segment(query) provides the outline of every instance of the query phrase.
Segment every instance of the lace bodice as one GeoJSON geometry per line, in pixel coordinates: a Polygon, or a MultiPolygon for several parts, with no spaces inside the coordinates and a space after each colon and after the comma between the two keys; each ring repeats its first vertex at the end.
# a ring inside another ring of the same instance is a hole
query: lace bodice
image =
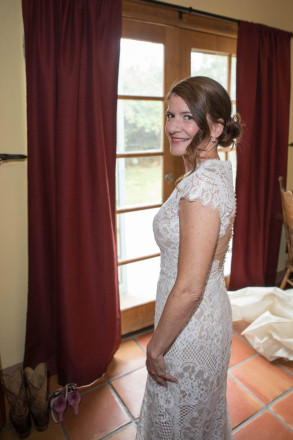
{"type": "Polygon", "coordinates": [[[213,160],[209,160],[199,165],[195,172],[184,177],[154,218],[153,227],[156,241],[161,251],[161,269],[172,275],[177,264],[179,245],[179,203],[181,198],[186,198],[191,201],[199,200],[205,206],[209,206],[218,210],[220,218],[220,230],[219,239],[215,255],[215,260],[220,260],[220,267],[223,265],[224,257],[226,253],[231,235],[233,222],[235,214],[235,201],[232,174],[231,163],[227,161],[213,160]]]}

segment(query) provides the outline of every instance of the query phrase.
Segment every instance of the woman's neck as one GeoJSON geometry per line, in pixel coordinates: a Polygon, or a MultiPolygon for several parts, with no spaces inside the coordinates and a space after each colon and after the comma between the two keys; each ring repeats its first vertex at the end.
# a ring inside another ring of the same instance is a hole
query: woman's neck
{"type": "MultiPolygon", "coordinates": [[[[197,155],[196,160],[197,164],[199,164],[208,160],[220,160],[220,158],[218,154],[217,149],[212,150],[214,151],[208,151],[210,152],[204,151],[199,151],[197,155]]],[[[190,172],[193,168],[193,165],[190,160],[187,156],[183,156],[184,165],[185,169],[185,173],[186,173],[190,172]]]]}

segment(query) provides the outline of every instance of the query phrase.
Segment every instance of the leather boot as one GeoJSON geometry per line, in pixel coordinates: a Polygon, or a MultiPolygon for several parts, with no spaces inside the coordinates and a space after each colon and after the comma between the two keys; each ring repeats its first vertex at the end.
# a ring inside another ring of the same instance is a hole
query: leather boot
{"type": "Polygon", "coordinates": [[[9,412],[9,417],[16,432],[19,438],[24,438],[29,436],[31,429],[31,421],[29,411],[28,401],[26,393],[23,372],[22,368],[18,368],[12,376],[6,374],[2,376],[1,380],[2,386],[4,390],[10,407],[9,412]]]}
{"type": "Polygon", "coordinates": [[[30,367],[26,367],[24,371],[26,382],[28,387],[29,395],[29,405],[31,414],[37,430],[39,431],[43,431],[47,429],[49,421],[48,391],[47,388],[47,365],[44,363],[40,363],[34,370],[30,367]]]}

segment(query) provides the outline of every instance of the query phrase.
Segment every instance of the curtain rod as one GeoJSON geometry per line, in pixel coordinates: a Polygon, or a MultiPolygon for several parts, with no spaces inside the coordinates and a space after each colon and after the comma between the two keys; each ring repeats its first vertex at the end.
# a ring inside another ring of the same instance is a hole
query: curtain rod
{"type": "Polygon", "coordinates": [[[185,7],[181,6],[154,0],[138,0],[139,2],[144,3],[162,6],[164,6],[168,8],[177,10],[179,14],[179,18],[181,19],[183,13],[191,14],[195,14],[204,16],[216,19],[219,19],[232,22],[235,23],[239,23],[239,20],[228,17],[215,14],[202,11],[194,9],[191,7],[185,7]]]}

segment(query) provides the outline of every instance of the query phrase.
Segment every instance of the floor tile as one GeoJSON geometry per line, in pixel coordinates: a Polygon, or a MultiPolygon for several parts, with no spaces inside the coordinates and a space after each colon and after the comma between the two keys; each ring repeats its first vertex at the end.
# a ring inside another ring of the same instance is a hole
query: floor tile
{"type": "Polygon", "coordinates": [[[53,375],[48,378],[48,388],[49,394],[51,394],[55,391],[60,388],[62,388],[62,384],[61,386],[58,382],[58,378],[57,374],[53,375]]]}
{"type": "Polygon", "coordinates": [[[50,440],[54,439],[59,440],[64,439],[64,434],[60,424],[57,424],[51,419],[48,426],[47,430],[39,433],[33,425],[32,431],[29,437],[29,439],[34,440],[50,440]]]}
{"type": "Polygon", "coordinates": [[[102,376],[95,381],[87,385],[85,385],[78,387],[79,390],[82,395],[83,395],[83,393],[87,392],[101,386],[106,383],[106,379],[102,376]]]}
{"type": "Polygon", "coordinates": [[[233,331],[240,335],[250,324],[249,322],[243,321],[233,322],[233,331]]]}
{"type": "Polygon", "coordinates": [[[131,421],[121,406],[117,401],[108,385],[106,385],[83,396],[79,409],[79,415],[74,415],[71,407],[68,407],[64,415],[64,424],[71,440],[97,440],[117,429],[130,422],[131,421]]]}
{"type": "Polygon", "coordinates": [[[227,390],[227,397],[232,426],[234,428],[257,412],[262,409],[263,405],[261,404],[232,379],[228,377],[227,390]]]}
{"type": "Polygon", "coordinates": [[[5,424],[4,426],[10,425],[11,423],[9,417],[9,405],[5,394],[4,398],[5,412],[5,424]]]}
{"type": "Polygon", "coordinates": [[[127,340],[122,343],[116,353],[107,370],[106,374],[109,379],[120,376],[127,373],[144,366],[146,357],[145,352],[138,345],[134,340],[127,340]]]}
{"type": "Polygon", "coordinates": [[[141,346],[146,350],[148,343],[150,340],[153,334],[153,331],[151,331],[143,335],[137,337],[136,339],[141,346]]]}
{"type": "Polygon", "coordinates": [[[237,379],[257,397],[266,404],[270,402],[278,397],[293,386],[293,377],[288,373],[277,366],[269,362],[263,357],[259,355],[255,357],[244,362],[244,363],[229,370],[229,374],[237,379]]]}
{"type": "MultiPolygon", "coordinates": [[[[83,393],[89,390],[97,387],[102,385],[106,383],[106,381],[104,377],[100,377],[95,381],[90,384],[79,387],[78,388],[81,393],[83,393]]],[[[55,391],[60,388],[65,388],[61,386],[63,385],[58,384],[58,375],[54,375],[48,378],[48,389],[50,394],[51,394],[55,391]]]]}
{"type": "Polygon", "coordinates": [[[123,378],[116,379],[111,382],[118,394],[135,419],[139,417],[141,405],[144,393],[147,375],[147,371],[145,367],[144,368],[137,370],[122,377],[123,378]]]}
{"type": "Polygon", "coordinates": [[[268,412],[266,411],[258,417],[253,420],[246,425],[241,428],[234,433],[234,440],[287,440],[293,440],[293,432],[286,428],[278,419],[268,412]]]}
{"type": "MultiPolygon", "coordinates": [[[[144,391],[147,372],[145,367],[146,347],[153,333],[152,329],[148,328],[145,333],[141,332],[130,336],[123,341],[108,369],[107,375],[84,387],[79,387],[82,397],[79,413],[76,417],[70,407],[65,411],[63,424],[56,424],[51,417],[48,429],[40,434],[33,425],[29,439],[36,440],[135,440],[136,434],[136,425],[133,419],[138,418],[144,391]],[[106,378],[110,378],[111,386],[106,378]]],[[[240,321],[233,324],[233,335],[232,352],[228,377],[227,397],[234,434],[234,440],[293,440],[293,362],[279,359],[271,363],[257,353],[244,338],[239,335],[250,323],[240,321]],[[264,404],[269,405],[264,409],[264,404]]],[[[8,405],[6,400],[7,425],[0,433],[0,440],[13,440],[17,439],[16,433],[11,426],[8,417],[8,405]]],[[[50,394],[60,387],[57,375],[49,377],[48,387],[50,394]]]]}
{"type": "Polygon", "coordinates": [[[293,390],[292,392],[271,406],[270,407],[271,410],[275,413],[286,423],[293,429],[293,390]]]}
{"type": "Polygon", "coordinates": [[[280,364],[281,365],[285,368],[291,373],[293,374],[293,361],[287,361],[284,359],[278,359],[274,362],[276,362],[276,364],[280,364]]]}
{"type": "Polygon", "coordinates": [[[233,335],[232,340],[232,349],[229,367],[233,366],[243,361],[256,354],[257,352],[247,343],[241,339],[237,336],[233,335]]]}
{"type": "MultiPolygon", "coordinates": [[[[28,439],[33,440],[64,440],[64,434],[62,428],[60,424],[56,424],[51,418],[49,424],[49,425],[46,431],[41,432],[37,431],[34,425],[32,423],[32,429],[28,439]]],[[[0,439],[3,440],[14,440],[18,438],[14,429],[12,428],[0,433],[0,439]]]]}
{"type": "Polygon", "coordinates": [[[136,434],[136,428],[133,424],[119,431],[119,432],[114,434],[113,436],[109,437],[112,440],[135,440],[136,434]]]}

